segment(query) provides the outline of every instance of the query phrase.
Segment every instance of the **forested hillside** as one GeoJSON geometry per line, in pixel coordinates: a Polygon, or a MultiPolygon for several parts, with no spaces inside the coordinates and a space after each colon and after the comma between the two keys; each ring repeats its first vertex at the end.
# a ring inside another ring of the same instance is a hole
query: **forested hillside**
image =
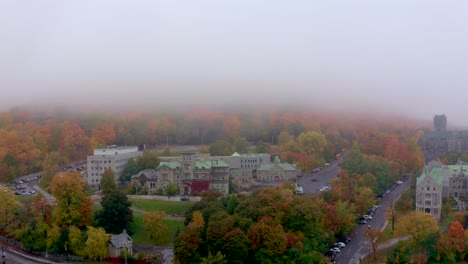
{"type": "Polygon", "coordinates": [[[333,159],[335,154],[351,147],[351,143],[355,141],[360,142],[373,153],[391,157],[409,157],[400,159],[408,167],[420,162],[414,156],[417,151],[416,140],[423,132],[417,122],[395,118],[379,118],[361,115],[316,113],[285,111],[245,112],[214,111],[200,108],[178,113],[158,112],[122,112],[116,113],[68,111],[64,110],[34,111],[16,108],[8,112],[0,113],[0,181],[7,181],[24,174],[57,167],[84,158],[92,153],[93,148],[109,144],[124,145],[145,145],[149,147],[171,145],[207,145],[201,151],[211,150],[215,154],[232,154],[230,153],[217,153],[217,145],[227,146],[222,150],[244,152],[251,151],[266,152],[280,156],[282,160],[292,162],[306,170],[321,165],[326,161],[333,159]],[[255,150],[247,148],[250,145],[258,145],[255,150]]]}

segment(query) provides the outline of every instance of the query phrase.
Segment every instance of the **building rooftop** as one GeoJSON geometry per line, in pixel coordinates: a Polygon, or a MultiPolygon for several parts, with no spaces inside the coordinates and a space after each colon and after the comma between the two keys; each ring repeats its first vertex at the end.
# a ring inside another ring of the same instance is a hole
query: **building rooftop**
{"type": "Polygon", "coordinates": [[[145,169],[147,170],[140,171],[138,174],[131,176],[131,179],[140,178],[138,177],[145,176],[146,179],[156,179],[157,177],[157,173],[155,169],[145,169]]]}
{"type": "Polygon", "coordinates": [[[442,186],[444,177],[443,170],[443,168],[439,167],[435,167],[434,169],[433,167],[429,173],[424,172],[422,175],[417,178],[417,185],[421,184],[427,177],[433,178],[431,179],[440,187],[442,186]]]}
{"type": "Polygon", "coordinates": [[[110,240],[110,242],[114,248],[127,248],[131,246],[132,245],[132,241],[131,237],[127,234],[125,228],[122,233],[117,235],[111,235],[110,240]]]}

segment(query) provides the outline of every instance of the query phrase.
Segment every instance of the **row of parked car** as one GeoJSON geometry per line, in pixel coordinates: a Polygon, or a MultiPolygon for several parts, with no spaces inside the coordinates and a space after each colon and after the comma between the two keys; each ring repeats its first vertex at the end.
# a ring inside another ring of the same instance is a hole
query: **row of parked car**
{"type": "Polygon", "coordinates": [[[373,219],[373,216],[379,207],[378,205],[374,205],[373,207],[369,208],[368,212],[367,213],[369,214],[364,215],[360,218],[358,219],[358,223],[361,224],[368,224],[366,223],[373,219]]]}
{"type": "Polygon", "coordinates": [[[336,254],[340,253],[343,248],[351,241],[351,239],[347,237],[345,237],[341,239],[332,246],[326,255],[327,256],[333,261],[336,255],[336,254]]]}
{"type": "Polygon", "coordinates": [[[28,182],[36,180],[39,180],[40,179],[40,175],[32,177],[29,178],[26,178],[14,181],[11,183],[14,185],[22,184],[28,182]]]}

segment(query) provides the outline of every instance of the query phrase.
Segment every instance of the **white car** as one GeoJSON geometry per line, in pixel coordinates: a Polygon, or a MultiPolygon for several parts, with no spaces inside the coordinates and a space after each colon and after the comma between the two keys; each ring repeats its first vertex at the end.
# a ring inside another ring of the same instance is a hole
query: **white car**
{"type": "Polygon", "coordinates": [[[337,247],[334,247],[330,249],[330,252],[337,253],[341,252],[339,251],[341,250],[337,247]]]}
{"type": "Polygon", "coordinates": [[[372,216],[368,215],[363,215],[363,218],[367,221],[372,220],[372,216]]]}
{"type": "Polygon", "coordinates": [[[324,187],[320,188],[319,192],[320,190],[320,192],[327,191],[331,190],[331,187],[327,186],[322,186],[324,187]]]}
{"type": "Polygon", "coordinates": [[[396,181],[396,184],[400,185],[400,184],[404,183],[401,181],[396,181]]]}
{"type": "Polygon", "coordinates": [[[304,193],[303,188],[299,186],[300,187],[296,187],[295,189],[295,193],[298,195],[303,195],[304,193]]]}
{"type": "Polygon", "coordinates": [[[334,247],[336,247],[340,248],[340,249],[345,247],[346,245],[346,244],[342,242],[339,242],[335,243],[334,247]]]}

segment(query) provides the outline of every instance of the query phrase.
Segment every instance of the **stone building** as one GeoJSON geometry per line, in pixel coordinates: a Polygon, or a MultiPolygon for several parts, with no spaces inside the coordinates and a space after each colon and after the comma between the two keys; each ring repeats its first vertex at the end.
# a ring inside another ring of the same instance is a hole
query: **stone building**
{"type": "Polygon", "coordinates": [[[442,165],[438,164],[426,165],[423,174],[417,178],[416,189],[416,211],[421,211],[430,214],[439,221],[440,219],[442,202],[443,190],[443,182],[444,178],[442,165]]]}
{"type": "MultiPolygon", "coordinates": [[[[158,188],[157,175],[157,173],[155,169],[146,169],[131,177],[131,181],[135,183],[134,185],[136,189],[137,188],[143,189],[144,187],[148,191],[148,195],[156,192],[158,188]]],[[[139,190],[137,189],[136,192],[137,194],[139,190]]]]}
{"type": "Polygon", "coordinates": [[[277,155],[272,163],[264,164],[258,168],[257,175],[257,181],[264,183],[277,183],[287,181],[295,181],[298,176],[299,169],[294,166],[288,163],[282,163],[277,155]]]}
{"type": "Polygon", "coordinates": [[[442,205],[442,198],[451,197],[456,199],[468,197],[468,163],[459,160],[455,165],[443,165],[438,161],[431,161],[425,166],[424,171],[417,179],[416,188],[416,211],[423,211],[432,214],[439,221],[442,205]]]}
{"type": "Polygon", "coordinates": [[[288,180],[295,180],[296,176],[300,176],[301,170],[290,164],[286,163],[282,163],[276,158],[277,163],[272,163],[269,154],[262,153],[258,154],[241,154],[235,153],[230,156],[210,156],[209,154],[189,153],[182,153],[182,156],[176,157],[160,157],[161,162],[157,169],[157,181],[156,188],[166,189],[169,184],[174,184],[178,186],[183,194],[190,195],[195,195],[202,191],[210,189],[219,191],[223,193],[229,193],[230,184],[241,189],[249,188],[258,183],[276,183],[288,180]]]}
{"type": "Polygon", "coordinates": [[[453,151],[459,153],[464,152],[468,152],[468,131],[447,131],[446,128],[447,123],[447,119],[445,115],[435,115],[433,120],[434,126],[434,131],[429,132],[422,136],[419,141],[419,145],[424,153],[426,161],[436,160],[438,158],[445,155],[449,152],[453,151]]]}

